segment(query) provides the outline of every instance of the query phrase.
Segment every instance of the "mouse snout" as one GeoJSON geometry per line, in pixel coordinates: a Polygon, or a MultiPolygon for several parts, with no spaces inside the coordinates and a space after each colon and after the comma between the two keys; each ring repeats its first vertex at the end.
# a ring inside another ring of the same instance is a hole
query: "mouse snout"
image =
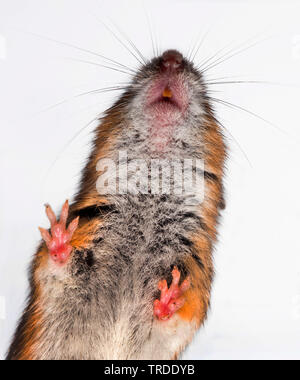
{"type": "Polygon", "coordinates": [[[183,68],[183,58],[182,54],[175,50],[168,50],[163,54],[161,59],[160,66],[162,71],[165,72],[175,73],[181,71],[183,68]]]}

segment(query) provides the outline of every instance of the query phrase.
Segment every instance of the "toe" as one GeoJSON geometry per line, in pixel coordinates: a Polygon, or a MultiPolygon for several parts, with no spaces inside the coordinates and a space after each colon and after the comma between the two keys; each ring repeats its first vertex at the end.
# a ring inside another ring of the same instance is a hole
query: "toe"
{"type": "Polygon", "coordinates": [[[175,286],[179,284],[180,278],[181,276],[179,271],[177,267],[176,266],[172,272],[173,281],[172,284],[173,285],[175,286]]]}
{"type": "Polygon", "coordinates": [[[57,220],[55,214],[52,209],[50,205],[47,204],[46,207],[46,213],[49,220],[51,224],[51,226],[54,226],[57,222],[57,220]]]}
{"type": "Polygon", "coordinates": [[[69,226],[67,231],[69,235],[69,239],[71,239],[74,233],[78,227],[79,223],[79,219],[81,218],[78,217],[72,221],[69,226]]]}
{"type": "Polygon", "coordinates": [[[51,237],[51,236],[47,230],[42,228],[39,228],[41,235],[43,239],[46,243],[48,246],[50,243],[52,238],[51,237]]]}
{"type": "Polygon", "coordinates": [[[185,298],[183,297],[181,297],[176,300],[174,300],[170,305],[169,303],[169,308],[172,313],[174,313],[181,309],[184,306],[185,302],[185,298]]]}
{"type": "Polygon", "coordinates": [[[60,218],[60,223],[65,229],[66,225],[69,212],[69,204],[68,199],[63,206],[60,218]]]}
{"type": "Polygon", "coordinates": [[[188,277],[182,284],[180,287],[181,292],[183,293],[185,292],[190,288],[191,284],[190,277],[188,277]]]}
{"type": "Polygon", "coordinates": [[[158,318],[160,318],[161,314],[162,316],[162,311],[161,302],[158,300],[157,299],[154,303],[154,315],[158,318]]]}

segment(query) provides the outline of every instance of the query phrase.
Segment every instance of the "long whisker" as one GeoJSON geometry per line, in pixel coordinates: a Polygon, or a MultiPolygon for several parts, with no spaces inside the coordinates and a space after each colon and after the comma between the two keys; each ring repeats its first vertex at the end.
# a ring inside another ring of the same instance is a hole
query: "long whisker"
{"type": "Polygon", "coordinates": [[[225,50],[230,46],[231,46],[232,43],[229,44],[224,47],[220,49],[214,54],[209,58],[207,58],[198,64],[200,65],[197,66],[200,71],[202,67],[204,67],[221,53],[225,50]]]}
{"type": "Polygon", "coordinates": [[[97,89],[89,91],[76,95],[76,98],[88,95],[95,94],[100,94],[115,91],[123,91],[127,89],[127,87],[121,86],[116,86],[114,87],[110,87],[102,89],[97,89]]]}
{"type": "Polygon", "coordinates": [[[156,48],[156,52],[157,52],[156,54],[157,58],[160,54],[160,44],[158,39],[157,32],[156,33],[154,28],[153,35],[154,33],[154,37],[156,48]]]}
{"type": "Polygon", "coordinates": [[[104,68],[128,75],[134,77],[136,73],[131,70],[131,72],[128,72],[120,69],[105,65],[91,61],[78,59],[72,58],[67,58],[65,59],[71,60],[76,62],[85,63],[91,65],[93,65],[99,67],[104,68]]]}
{"type": "Polygon", "coordinates": [[[205,82],[211,82],[229,80],[227,81],[238,80],[247,80],[242,78],[245,78],[245,74],[244,76],[242,75],[233,75],[231,76],[219,77],[217,78],[205,79],[205,82]]]}
{"type": "Polygon", "coordinates": [[[99,119],[100,118],[96,117],[87,124],[76,133],[63,147],[58,154],[56,158],[50,166],[45,175],[43,182],[45,182],[49,174],[52,170],[55,165],[61,157],[64,152],[72,142],[74,142],[77,137],[90,126],[95,122],[99,120],[99,119]]]}
{"type": "Polygon", "coordinates": [[[156,55],[157,57],[161,55],[162,53],[161,44],[159,39],[159,35],[155,23],[153,25],[153,32],[154,38],[156,49],[156,55]]]}
{"type": "Polygon", "coordinates": [[[288,133],[287,133],[279,127],[273,123],[269,121],[255,113],[245,108],[234,104],[224,100],[212,97],[208,97],[210,101],[229,107],[227,108],[236,109],[242,111],[264,122],[268,125],[276,129],[286,136],[290,137],[288,133]]]}
{"type": "Polygon", "coordinates": [[[141,58],[142,62],[142,63],[147,64],[147,59],[145,58],[141,52],[133,42],[123,30],[114,23],[113,24],[114,26],[118,31],[127,41],[138,55],[141,58]]]}
{"type": "Polygon", "coordinates": [[[205,33],[200,41],[200,43],[193,56],[191,56],[191,61],[194,62],[201,48],[204,44],[205,40],[206,40],[208,35],[209,35],[210,30],[206,30],[208,31],[205,33]]]}
{"type": "Polygon", "coordinates": [[[264,81],[246,81],[240,80],[242,81],[218,81],[215,82],[211,81],[206,81],[205,83],[210,86],[213,85],[218,85],[235,84],[255,84],[272,85],[280,85],[280,84],[264,81]]]}
{"type": "Polygon", "coordinates": [[[232,134],[229,130],[230,129],[226,128],[224,124],[218,120],[217,122],[226,132],[235,143],[239,149],[240,150],[247,161],[250,167],[253,168],[253,166],[248,156],[245,151],[242,147],[240,143],[237,140],[232,134]]]}
{"type": "Polygon", "coordinates": [[[249,43],[254,39],[256,39],[259,35],[260,37],[260,33],[256,35],[255,36],[248,39],[244,42],[240,44],[239,44],[235,47],[232,48],[227,52],[220,57],[213,61],[213,59],[217,57],[221,52],[227,49],[227,47],[233,44],[231,43],[218,51],[211,57],[208,59],[207,59],[202,63],[200,63],[198,67],[200,70],[205,70],[205,66],[206,64],[207,66],[207,68],[213,65],[218,62],[218,61],[223,59],[229,55],[233,53],[234,54],[238,49],[242,48],[249,43]],[[211,65],[207,65],[210,62],[212,62],[209,64],[211,65]]]}
{"type": "Polygon", "coordinates": [[[188,60],[188,61],[192,61],[192,56],[194,52],[197,47],[198,43],[198,38],[199,40],[200,36],[199,34],[196,39],[192,42],[188,50],[186,55],[188,60]]]}
{"type": "Polygon", "coordinates": [[[210,80],[205,80],[205,84],[208,86],[218,85],[237,84],[258,84],[270,86],[276,86],[294,88],[299,88],[300,86],[300,85],[287,83],[283,83],[266,81],[246,80],[241,80],[233,81],[235,80],[225,81],[220,80],[225,78],[218,78],[220,79],[210,80]]]}
{"type": "Polygon", "coordinates": [[[132,56],[137,60],[140,65],[143,65],[144,63],[138,57],[121,39],[118,35],[101,20],[96,16],[95,16],[98,22],[102,24],[113,36],[132,56]]]}
{"type": "Polygon", "coordinates": [[[155,47],[154,36],[152,26],[150,19],[149,13],[147,11],[145,7],[145,3],[143,3],[144,10],[146,17],[149,30],[150,34],[150,37],[152,45],[153,56],[156,57],[158,54],[158,52],[155,47]]]}
{"type": "Polygon", "coordinates": [[[66,99],[48,107],[44,109],[36,114],[34,115],[36,116],[52,110],[69,102],[80,97],[91,94],[104,93],[116,91],[121,91],[126,90],[127,87],[117,86],[113,87],[109,87],[96,90],[94,90],[78,94],[72,97],[73,98],[66,99]]]}
{"type": "Polygon", "coordinates": [[[228,53],[221,57],[210,65],[201,70],[202,73],[204,73],[227,61],[236,56],[246,51],[247,51],[261,43],[267,40],[268,39],[264,39],[264,40],[256,42],[247,47],[235,52],[227,57],[228,53]]]}
{"type": "Polygon", "coordinates": [[[114,64],[127,70],[132,71],[134,71],[132,69],[112,59],[108,58],[103,55],[102,55],[90,50],[65,42],[59,41],[55,39],[40,35],[35,33],[30,32],[26,32],[29,34],[38,38],[39,38],[64,46],[75,49],[79,51],[87,53],[91,55],[96,56],[114,64]]]}
{"type": "MultiPolygon", "coordinates": [[[[101,119],[100,115],[91,120],[91,121],[78,131],[75,134],[63,147],[58,154],[56,158],[52,164],[50,166],[45,175],[43,182],[46,180],[49,174],[62,155],[69,146],[88,128],[95,122],[99,121],[101,119]]],[[[110,110],[114,110],[115,108],[126,105],[126,100],[122,102],[118,103],[110,108],[110,110]]]]}

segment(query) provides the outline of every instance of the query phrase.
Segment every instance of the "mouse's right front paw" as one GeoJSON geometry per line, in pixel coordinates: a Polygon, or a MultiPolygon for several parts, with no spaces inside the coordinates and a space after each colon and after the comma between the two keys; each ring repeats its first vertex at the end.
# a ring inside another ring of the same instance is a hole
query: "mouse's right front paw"
{"type": "Polygon", "coordinates": [[[69,224],[68,229],[66,226],[69,210],[69,204],[67,200],[62,209],[60,221],[58,222],[54,213],[52,209],[49,205],[46,205],[46,213],[51,224],[51,235],[48,230],[39,227],[43,240],[45,241],[52,259],[59,264],[65,264],[67,261],[73,249],[72,245],[70,243],[72,237],[78,226],[79,221],[79,217],[75,219],[69,224]]]}

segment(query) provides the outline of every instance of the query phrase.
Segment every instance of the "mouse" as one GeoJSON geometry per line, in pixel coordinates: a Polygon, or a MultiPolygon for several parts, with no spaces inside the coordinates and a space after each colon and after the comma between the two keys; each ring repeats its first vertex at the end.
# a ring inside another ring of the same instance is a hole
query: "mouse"
{"type": "Polygon", "coordinates": [[[40,228],[42,239],[31,263],[29,276],[30,290],[27,302],[8,351],[7,360],[176,360],[180,358],[206,320],[209,311],[214,274],[213,253],[216,246],[221,213],[224,208],[224,176],[227,148],[223,132],[209,98],[205,77],[195,64],[177,50],[171,49],[141,65],[124,91],[111,107],[105,111],[96,128],[90,154],[82,173],[79,189],[72,202],[66,201],[57,217],[50,205],[44,206],[51,227],[40,228]],[[187,165],[192,165],[188,172],[197,188],[195,193],[184,191],[187,165]]]}

